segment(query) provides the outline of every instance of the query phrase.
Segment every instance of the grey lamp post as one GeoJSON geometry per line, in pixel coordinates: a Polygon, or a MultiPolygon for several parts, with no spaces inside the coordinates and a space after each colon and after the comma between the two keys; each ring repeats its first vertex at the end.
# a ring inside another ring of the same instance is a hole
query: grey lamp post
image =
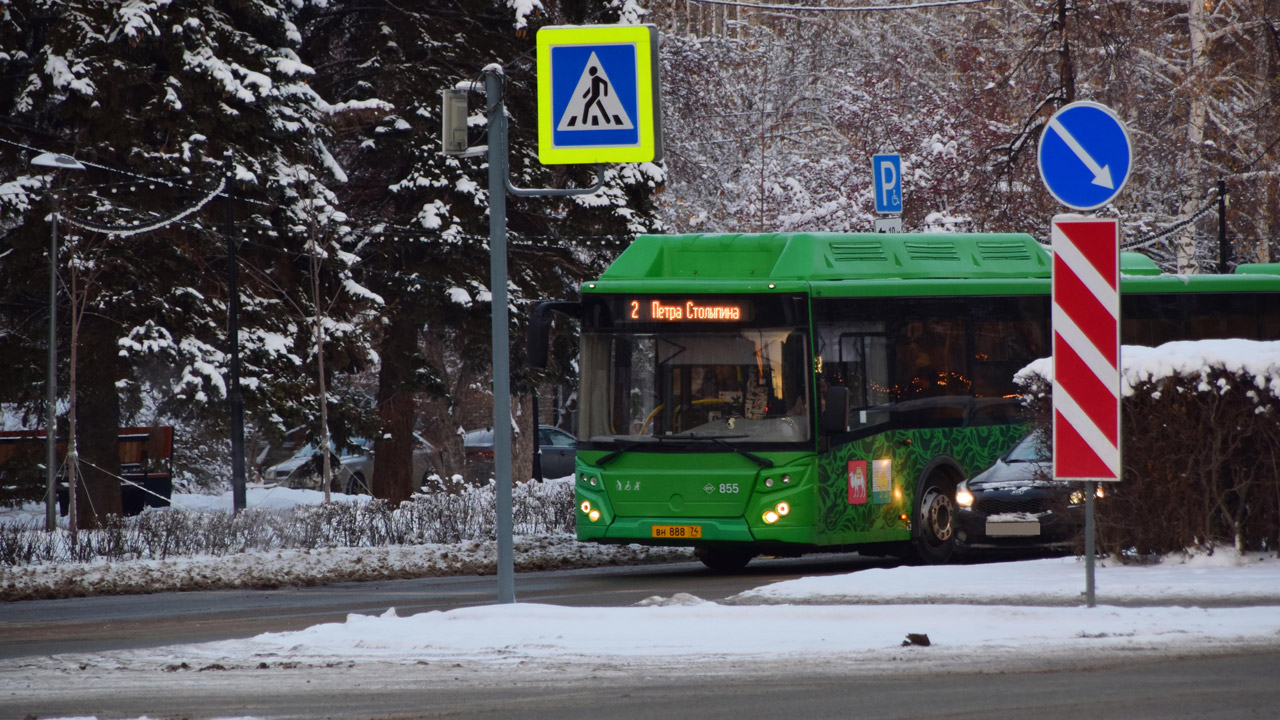
{"type": "MultiPolygon", "coordinates": [[[[49,294],[49,322],[46,379],[46,531],[56,530],[56,474],[57,470],[56,443],[57,426],[56,337],[57,254],[58,250],[59,199],[55,190],[51,220],[49,294]]],[[[85,166],[66,154],[44,153],[32,159],[29,165],[41,168],[49,168],[50,172],[60,169],[83,170],[85,166]]]]}

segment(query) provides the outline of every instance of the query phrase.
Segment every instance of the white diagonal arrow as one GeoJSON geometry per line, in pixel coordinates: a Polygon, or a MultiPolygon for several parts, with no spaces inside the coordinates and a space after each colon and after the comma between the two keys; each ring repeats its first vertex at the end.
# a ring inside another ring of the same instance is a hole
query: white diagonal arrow
{"type": "Polygon", "coordinates": [[[1100,166],[1088,153],[1085,149],[1069,132],[1056,117],[1050,119],[1049,125],[1062,139],[1078,158],[1095,176],[1091,183],[1110,189],[1114,189],[1114,183],[1108,166],[1100,166]]]}

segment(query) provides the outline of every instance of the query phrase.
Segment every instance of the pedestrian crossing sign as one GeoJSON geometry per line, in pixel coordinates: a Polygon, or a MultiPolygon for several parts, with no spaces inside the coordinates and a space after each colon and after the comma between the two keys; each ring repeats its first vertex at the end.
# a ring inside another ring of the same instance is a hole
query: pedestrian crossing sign
{"type": "Polygon", "coordinates": [[[661,117],[658,100],[657,30],[652,26],[597,25],[544,27],[537,32],[537,52],[539,159],[544,164],[565,164],[643,162],[661,159],[661,117]]]}

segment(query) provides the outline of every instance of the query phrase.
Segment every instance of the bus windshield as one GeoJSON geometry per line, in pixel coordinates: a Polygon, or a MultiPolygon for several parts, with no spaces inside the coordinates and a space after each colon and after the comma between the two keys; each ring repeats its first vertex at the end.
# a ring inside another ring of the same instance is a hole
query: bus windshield
{"type": "Polygon", "coordinates": [[[738,326],[709,329],[682,327],[667,331],[583,330],[582,345],[580,439],[589,442],[645,442],[714,440],[741,443],[797,443],[811,438],[811,417],[807,373],[811,357],[805,330],[794,327],[745,327],[738,326]]]}

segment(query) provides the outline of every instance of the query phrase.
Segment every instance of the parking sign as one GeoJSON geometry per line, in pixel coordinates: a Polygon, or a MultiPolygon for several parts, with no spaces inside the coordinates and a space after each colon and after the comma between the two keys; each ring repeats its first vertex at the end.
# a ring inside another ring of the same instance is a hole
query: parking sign
{"type": "Polygon", "coordinates": [[[901,164],[900,156],[896,154],[873,155],[873,176],[875,196],[875,207],[877,212],[888,214],[902,214],[902,205],[901,164]]]}

